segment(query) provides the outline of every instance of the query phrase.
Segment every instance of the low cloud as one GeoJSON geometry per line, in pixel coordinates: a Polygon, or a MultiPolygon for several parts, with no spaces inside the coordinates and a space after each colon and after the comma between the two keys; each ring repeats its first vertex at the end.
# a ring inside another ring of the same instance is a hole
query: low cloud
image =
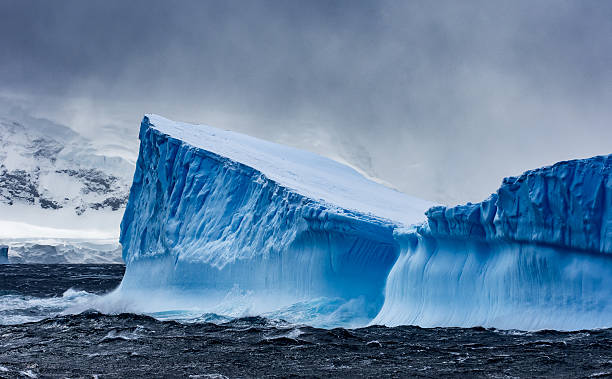
{"type": "Polygon", "coordinates": [[[153,1],[45,1],[2,1],[0,9],[0,93],[38,114],[67,124],[93,138],[101,129],[135,142],[141,114],[151,112],[186,121],[201,122],[304,148],[346,161],[408,193],[446,203],[480,200],[496,189],[503,176],[520,174],[523,170],[562,160],[612,152],[612,126],[612,4],[605,2],[555,1],[440,1],[436,2],[272,1],[175,2],[153,1]]]}

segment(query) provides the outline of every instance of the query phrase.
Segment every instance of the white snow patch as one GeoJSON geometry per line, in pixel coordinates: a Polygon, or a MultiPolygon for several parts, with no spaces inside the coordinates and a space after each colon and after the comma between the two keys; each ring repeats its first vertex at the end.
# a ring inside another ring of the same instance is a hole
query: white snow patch
{"type": "Polygon", "coordinates": [[[277,144],[230,131],[217,129],[206,125],[197,125],[172,121],[157,115],[147,115],[153,128],[176,139],[254,168],[278,183],[314,200],[321,200],[327,203],[344,209],[353,210],[409,225],[425,220],[424,211],[431,207],[434,203],[404,194],[369,180],[352,168],[332,160],[307,151],[277,144]]]}

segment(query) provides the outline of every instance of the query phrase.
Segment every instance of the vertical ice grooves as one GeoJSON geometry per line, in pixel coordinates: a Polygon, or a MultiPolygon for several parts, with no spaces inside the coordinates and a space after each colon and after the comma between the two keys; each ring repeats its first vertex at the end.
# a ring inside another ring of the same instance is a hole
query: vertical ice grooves
{"type": "Polygon", "coordinates": [[[128,266],[121,291],[140,290],[146,288],[174,288],[183,291],[231,291],[236,287],[262,294],[274,293],[277,298],[312,299],[319,297],[360,298],[366,303],[372,318],[382,304],[385,280],[400,251],[393,237],[394,223],[343,209],[339,209],[306,197],[278,184],[253,168],[181,142],[150,127],[145,117],[140,133],[141,147],[129,203],[123,219],[121,239],[124,259],[128,266]],[[145,272],[157,272],[151,276],[145,272]]]}
{"type": "Polygon", "coordinates": [[[570,329],[612,327],[612,208],[612,155],[588,159],[565,162],[527,172],[516,178],[506,178],[498,191],[482,203],[468,204],[450,208],[434,207],[427,211],[428,223],[403,236],[396,231],[396,239],[418,243],[402,244],[402,251],[387,280],[384,305],[373,323],[396,324],[417,324],[423,326],[491,326],[502,328],[535,329],[541,328],[570,329]]]}
{"type": "Polygon", "coordinates": [[[442,207],[434,207],[427,211],[429,229],[433,235],[480,240],[502,240],[532,242],[602,253],[612,253],[612,238],[610,229],[612,224],[612,155],[580,160],[561,162],[551,166],[525,172],[520,177],[506,178],[496,193],[482,203],[468,204],[450,208],[442,207]]]}

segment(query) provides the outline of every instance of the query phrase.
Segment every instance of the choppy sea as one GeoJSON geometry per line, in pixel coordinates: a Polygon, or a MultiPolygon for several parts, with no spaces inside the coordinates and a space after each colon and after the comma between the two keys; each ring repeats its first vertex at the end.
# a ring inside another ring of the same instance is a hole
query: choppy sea
{"type": "Polygon", "coordinates": [[[376,326],[354,329],[324,329],[259,317],[230,318],[211,314],[180,322],[147,315],[124,313],[104,314],[92,309],[82,310],[84,305],[112,290],[120,283],[125,267],[120,265],[0,265],[0,377],[59,378],[115,378],[152,377],[216,378],[303,377],[509,377],[612,377],[612,329],[565,332],[547,330],[532,332],[475,328],[421,328],[413,326],[388,327],[376,326]]]}

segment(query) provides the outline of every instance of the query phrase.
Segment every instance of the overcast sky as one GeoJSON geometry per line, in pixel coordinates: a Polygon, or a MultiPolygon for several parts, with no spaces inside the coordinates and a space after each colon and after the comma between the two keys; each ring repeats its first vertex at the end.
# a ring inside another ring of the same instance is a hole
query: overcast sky
{"type": "Polygon", "coordinates": [[[501,178],[560,160],[612,153],[612,2],[606,1],[235,1],[42,1],[6,0],[0,1],[0,97],[15,102],[37,115],[63,122],[91,137],[118,141],[136,147],[138,125],[143,113],[156,113],[175,119],[209,124],[304,148],[348,162],[410,194],[445,203],[479,201],[498,188],[501,178]]]}

